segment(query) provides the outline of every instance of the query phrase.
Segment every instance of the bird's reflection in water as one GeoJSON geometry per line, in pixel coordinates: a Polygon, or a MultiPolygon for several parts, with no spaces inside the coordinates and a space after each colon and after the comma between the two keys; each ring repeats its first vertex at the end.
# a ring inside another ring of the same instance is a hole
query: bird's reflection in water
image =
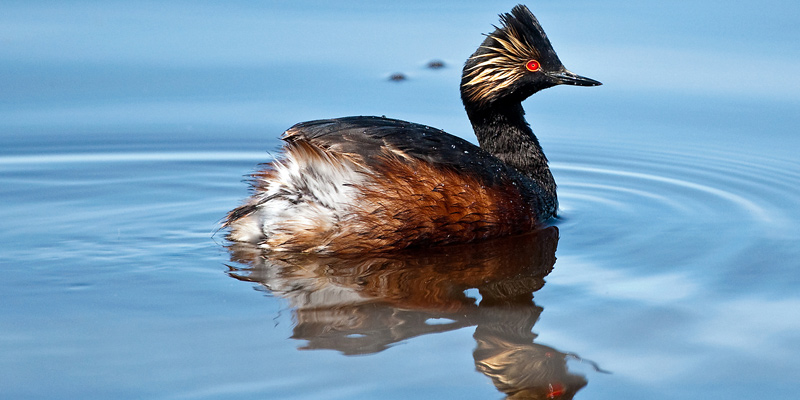
{"type": "Polygon", "coordinates": [[[288,300],[296,318],[292,338],[308,341],[302,349],[335,349],[347,355],[376,353],[393,344],[416,336],[474,326],[477,346],[473,353],[476,368],[491,379],[498,389],[512,399],[569,399],[587,383],[584,377],[568,372],[566,362],[572,355],[535,342],[536,335],[531,331],[542,310],[533,302],[533,293],[544,285],[544,277],[553,269],[558,238],[558,228],[552,227],[521,236],[475,244],[363,258],[343,258],[306,254],[264,253],[256,247],[238,243],[231,246],[232,260],[242,265],[231,268],[230,275],[237,279],[258,283],[270,292],[288,300]],[[481,300],[469,296],[477,291],[481,300]]]}

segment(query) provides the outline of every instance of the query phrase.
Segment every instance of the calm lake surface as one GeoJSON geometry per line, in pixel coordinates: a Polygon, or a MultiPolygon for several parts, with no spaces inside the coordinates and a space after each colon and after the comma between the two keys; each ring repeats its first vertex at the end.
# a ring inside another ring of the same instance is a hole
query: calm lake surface
{"type": "Polygon", "coordinates": [[[795,399],[800,388],[800,5],[795,1],[731,2],[529,2],[568,69],[603,82],[599,88],[556,87],[525,101],[526,115],[549,157],[559,189],[561,218],[550,228],[525,236],[466,246],[358,259],[266,255],[225,241],[218,222],[248,194],[244,177],[273,156],[282,131],[298,121],[350,115],[382,115],[427,124],[475,141],[457,93],[461,65],[514,2],[410,0],[387,5],[364,1],[324,2],[5,2],[0,5],[0,236],[0,398],[309,399],[506,398],[649,399],[795,399]],[[425,68],[430,60],[443,60],[444,69],[425,68]],[[404,73],[406,81],[389,81],[393,73],[404,73]]]}

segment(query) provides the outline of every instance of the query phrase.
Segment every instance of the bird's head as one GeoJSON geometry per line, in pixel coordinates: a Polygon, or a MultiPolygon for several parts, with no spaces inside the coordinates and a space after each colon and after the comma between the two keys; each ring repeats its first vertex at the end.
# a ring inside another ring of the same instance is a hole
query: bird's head
{"type": "Polygon", "coordinates": [[[581,86],[598,86],[600,82],[574,74],[563,66],[541,26],[535,17],[525,5],[518,5],[509,13],[500,15],[501,25],[488,35],[476,52],[467,61],[463,70],[461,86],[462,99],[465,104],[480,108],[489,106],[501,99],[521,101],[540,90],[561,84],[581,86]]]}

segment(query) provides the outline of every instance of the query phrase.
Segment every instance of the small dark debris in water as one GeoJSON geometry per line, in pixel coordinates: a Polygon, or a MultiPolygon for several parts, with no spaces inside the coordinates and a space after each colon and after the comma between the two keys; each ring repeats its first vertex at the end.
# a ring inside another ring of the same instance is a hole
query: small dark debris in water
{"type": "Polygon", "coordinates": [[[406,75],[402,73],[395,73],[391,75],[390,74],[389,80],[399,82],[399,81],[403,81],[407,79],[406,75]]]}
{"type": "Polygon", "coordinates": [[[445,67],[445,63],[443,61],[439,60],[431,60],[427,65],[428,68],[433,69],[440,69],[445,67]]]}

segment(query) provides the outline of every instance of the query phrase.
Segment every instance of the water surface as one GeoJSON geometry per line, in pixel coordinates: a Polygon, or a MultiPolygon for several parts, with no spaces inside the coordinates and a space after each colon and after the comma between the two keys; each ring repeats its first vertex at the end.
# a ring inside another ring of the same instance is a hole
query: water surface
{"type": "Polygon", "coordinates": [[[102,3],[9,3],[0,14],[0,212],[5,228],[0,234],[3,277],[0,281],[0,393],[13,398],[501,398],[507,395],[574,398],[793,398],[799,383],[800,168],[797,160],[800,80],[789,71],[799,70],[797,4],[778,0],[747,5],[704,1],[691,4],[641,3],[528,4],[541,20],[561,58],[572,71],[603,81],[602,88],[553,88],[525,102],[527,116],[545,148],[559,186],[561,218],[546,231],[481,244],[371,258],[273,257],[225,241],[218,221],[248,193],[243,177],[272,156],[282,131],[297,121],[347,115],[384,115],[432,125],[474,141],[458,98],[459,66],[513,2],[405,2],[391,6],[349,0],[336,3],[102,3]],[[424,67],[432,58],[446,61],[443,70],[424,67]],[[396,71],[409,77],[400,83],[387,80],[396,71]]]}

